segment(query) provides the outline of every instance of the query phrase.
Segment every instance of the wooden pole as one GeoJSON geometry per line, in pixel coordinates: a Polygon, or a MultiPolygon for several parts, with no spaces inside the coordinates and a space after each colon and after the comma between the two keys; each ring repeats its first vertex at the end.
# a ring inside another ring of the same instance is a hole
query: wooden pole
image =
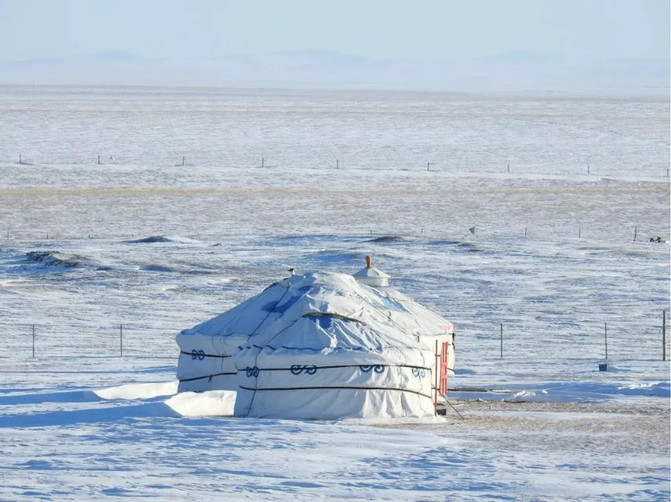
{"type": "Polygon", "coordinates": [[[19,154],[19,164],[20,164],[24,163],[22,161],[22,156],[23,155],[19,154]]]}
{"type": "Polygon", "coordinates": [[[634,235],[634,239],[632,240],[636,241],[637,239],[637,226],[635,226],[634,235]]]}
{"type": "Polygon", "coordinates": [[[340,160],[336,159],[336,169],[339,169],[339,161],[340,160]]]}
{"type": "Polygon", "coordinates": [[[97,164],[100,165],[101,163],[100,159],[100,155],[98,153],[97,160],[97,164]]]}
{"type": "Polygon", "coordinates": [[[123,357],[123,327],[120,323],[120,357],[123,357]]]}
{"type": "Polygon", "coordinates": [[[32,328],[32,356],[34,359],[35,355],[35,326],[33,323],[32,328]]]}
{"type": "Polygon", "coordinates": [[[608,353],[607,334],[607,323],[604,323],[604,327],[605,343],[605,358],[607,361],[608,357],[608,353]]]}
{"type": "Polygon", "coordinates": [[[663,322],[662,327],[663,349],[663,361],[667,361],[666,347],[667,343],[666,338],[666,310],[663,310],[663,322]]]}
{"type": "Polygon", "coordinates": [[[500,327],[500,358],[503,358],[503,325],[501,322],[500,327]]]}
{"type": "Polygon", "coordinates": [[[527,236],[527,227],[525,227],[525,233],[524,234],[526,238],[527,236]]]}
{"type": "Polygon", "coordinates": [[[185,156],[183,156],[182,162],[182,166],[185,166],[185,156]]]}
{"type": "Polygon", "coordinates": [[[262,157],[261,167],[263,168],[264,166],[264,158],[262,157]]]}
{"type": "Polygon", "coordinates": [[[581,227],[579,227],[579,240],[581,237],[581,227]]]}
{"type": "Polygon", "coordinates": [[[437,415],[437,411],[438,389],[438,371],[439,367],[438,360],[438,342],[436,339],[435,343],[434,362],[434,414],[437,415]]]}

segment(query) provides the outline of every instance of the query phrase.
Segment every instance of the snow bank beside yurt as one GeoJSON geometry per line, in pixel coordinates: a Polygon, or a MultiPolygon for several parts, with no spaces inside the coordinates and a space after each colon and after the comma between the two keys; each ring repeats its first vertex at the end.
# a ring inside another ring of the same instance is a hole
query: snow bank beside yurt
{"type": "Polygon", "coordinates": [[[165,401],[165,404],[181,415],[189,417],[220,416],[232,416],[234,411],[235,391],[209,391],[204,393],[183,392],[176,395],[165,401]]]}
{"type": "Polygon", "coordinates": [[[433,399],[436,366],[434,350],[435,341],[448,342],[450,349],[449,368],[453,363],[452,343],[454,328],[448,321],[392,289],[370,287],[345,274],[315,273],[289,277],[272,285],[260,294],[207,322],[180,333],[177,340],[181,350],[178,371],[180,391],[224,389],[236,390],[235,416],[319,419],[428,416],[434,414],[433,399]]]}

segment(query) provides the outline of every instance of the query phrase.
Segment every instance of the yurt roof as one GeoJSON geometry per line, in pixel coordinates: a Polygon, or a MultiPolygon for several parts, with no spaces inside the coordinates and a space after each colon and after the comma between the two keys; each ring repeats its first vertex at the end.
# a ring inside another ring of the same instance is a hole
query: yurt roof
{"type": "Polygon", "coordinates": [[[292,276],[271,285],[261,293],[212,319],[182,333],[196,332],[207,335],[251,337],[261,335],[274,336],[306,316],[329,315],[364,323],[382,332],[395,332],[407,337],[440,335],[453,329],[452,323],[392,288],[376,289],[357,282],[352,275],[321,272],[292,276]]]}

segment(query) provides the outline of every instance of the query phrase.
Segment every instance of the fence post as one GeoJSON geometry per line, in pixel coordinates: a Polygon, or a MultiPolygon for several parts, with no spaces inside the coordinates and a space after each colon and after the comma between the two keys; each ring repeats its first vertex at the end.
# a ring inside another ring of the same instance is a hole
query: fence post
{"type": "Polygon", "coordinates": [[[607,323],[604,323],[604,327],[605,345],[605,358],[607,361],[608,357],[608,353],[607,334],[607,323]]]}
{"type": "Polygon", "coordinates": [[[501,322],[500,327],[500,358],[503,358],[503,325],[501,322]]]}
{"type": "Polygon", "coordinates": [[[663,310],[663,321],[662,328],[663,348],[663,361],[667,361],[666,352],[666,310],[663,310]]]}
{"type": "Polygon", "coordinates": [[[34,359],[35,355],[35,326],[33,323],[32,328],[32,356],[34,359]]]}
{"type": "Polygon", "coordinates": [[[120,357],[123,357],[123,327],[121,323],[120,326],[120,357]]]}

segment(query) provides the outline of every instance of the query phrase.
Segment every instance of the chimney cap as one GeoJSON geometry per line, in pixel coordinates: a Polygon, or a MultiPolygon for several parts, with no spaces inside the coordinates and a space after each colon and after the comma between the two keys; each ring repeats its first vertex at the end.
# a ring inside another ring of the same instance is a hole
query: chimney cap
{"type": "Polygon", "coordinates": [[[366,256],[366,267],[353,275],[356,280],[369,286],[378,287],[385,287],[389,285],[389,275],[373,267],[372,266],[372,260],[370,256],[366,256]]]}

